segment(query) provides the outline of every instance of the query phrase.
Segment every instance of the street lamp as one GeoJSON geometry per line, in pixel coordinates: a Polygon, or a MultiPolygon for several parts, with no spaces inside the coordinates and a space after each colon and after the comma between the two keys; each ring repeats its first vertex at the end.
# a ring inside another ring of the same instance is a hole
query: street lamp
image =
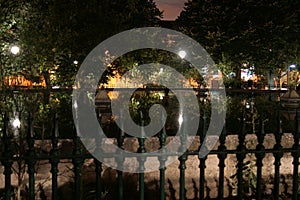
{"type": "Polygon", "coordinates": [[[20,48],[16,45],[14,45],[10,48],[10,52],[15,55],[19,53],[20,52],[20,48]]]}
{"type": "Polygon", "coordinates": [[[186,51],[182,50],[181,49],[178,53],[178,55],[179,55],[181,59],[185,58],[186,54],[187,55],[186,51]]]}
{"type": "Polygon", "coordinates": [[[21,123],[18,117],[16,115],[12,123],[13,127],[17,129],[20,128],[21,124],[21,123]]]}
{"type": "Polygon", "coordinates": [[[294,68],[295,70],[296,66],[297,65],[293,64],[288,67],[293,70],[294,68]]]}

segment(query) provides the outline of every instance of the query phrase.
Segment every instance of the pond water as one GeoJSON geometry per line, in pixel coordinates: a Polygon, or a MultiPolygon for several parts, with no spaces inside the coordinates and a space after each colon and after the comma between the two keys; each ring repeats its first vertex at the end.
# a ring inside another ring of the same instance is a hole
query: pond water
{"type": "MultiPolygon", "coordinates": [[[[6,113],[12,129],[13,122],[17,117],[20,121],[20,132],[26,132],[29,112],[33,122],[33,128],[36,135],[50,136],[55,112],[58,116],[59,131],[61,137],[70,137],[74,135],[74,127],[72,109],[72,97],[70,91],[66,92],[55,92],[50,93],[40,92],[10,92],[0,94],[0,106],[2,114],[0,117],[0,129],[3,129],[3,121],[4,113],[6,113]]],[[[268,133],[276,133],[278,125],[278,114],[280,114],[283,132],[292,132],[294,128],[295,122],[287,120],[280,111],[279,97],[284,92],[264,91],[239,91],[237,92],[227,92],[226,97],[226,106],[220,109],[226,109],[226,126],[227,134],[236,134],[241,132],[241,119],[244,118],[245,126],[245,133],[256,133],[259,129],[259,119],[263,119],[265,132],[268,133]]],[[[170,93],[167,98],[160,93],[150,93],[146,91],[132,96],[132,100],[129,104],[131,117],[138,125],[140,122],[140,112],[143,112],[145,126],[150,120],[148,114],[149,108],[156,103],[164,104],[168,115],[165,127],[168,135],[175,135],[179,127],[179,107],[178,100],[170,93]]],[[[199,106],[201,115],[198,134],[203,130],[203,113],[205,113],[206,119],[206,127],[210,122],[211,107],[209,97],[203,97],[199,99],[199,106]]],[[[114,122],[115,117],[108,114],[105,121],[101,121],[106,134],[110,137],[116,137],[119,133],[119,129],[114,122]]],[[[190,123],[194,123],[191,119],[190,123]]]]}

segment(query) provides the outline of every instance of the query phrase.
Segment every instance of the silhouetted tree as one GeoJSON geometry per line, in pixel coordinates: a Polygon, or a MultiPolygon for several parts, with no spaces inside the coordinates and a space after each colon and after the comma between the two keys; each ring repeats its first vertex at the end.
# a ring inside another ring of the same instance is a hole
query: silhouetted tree
{"type": "Polygon", "coordinates": [[[256,69],[259,73],[266,72],[274,67],[283,68],[292,63],[299,62],[300,23],[299,18],[300,3],[296,1],[273,0],[261,1],[244,0],[232,1],[220,0],[222,1],[208,0],[199,1],[195,0],[191,0],[186,3],[183,11],[177,20],[179,26],[179,30],[189,35],[198,41],[212,56],[216,63],[223,63],[225,59],[231,66],[232,70],[239,74],[239,70],[244,62],[250,66],[255,65],[256,69]]]}

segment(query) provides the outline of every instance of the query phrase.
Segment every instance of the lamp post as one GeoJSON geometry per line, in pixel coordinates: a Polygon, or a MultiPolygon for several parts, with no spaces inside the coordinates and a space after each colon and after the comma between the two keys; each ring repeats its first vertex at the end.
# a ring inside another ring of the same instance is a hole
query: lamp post
{"type": "Polygon", "coordinates": [[[296,111],[297,113],[300,107],[300,96],[294,88],[291,89],[289,89],[280,99],[280,103],[282,110],[283,116],[288,120],[294,120],[296,116],[296,111]]]}
{"type": "MultiPolygon", "coordinates": [[[[18,103],[18,95],[21,95],[17,92],[19,91],[13,91],[13,97],[15,104],[16,102],[16,107],[14,112],[13,113],[13,118],[11,124],[14,130],[14,136],[18,136],[19,132],[19,130],[21,127],[21,122],[19,118],[19,105],[17,105],[18,103]]],[[[20,53],[20,47],[16,45],[12,45],[14,46],[11,46],[10,51],[13,55],[16,55],[20,53]]]]}

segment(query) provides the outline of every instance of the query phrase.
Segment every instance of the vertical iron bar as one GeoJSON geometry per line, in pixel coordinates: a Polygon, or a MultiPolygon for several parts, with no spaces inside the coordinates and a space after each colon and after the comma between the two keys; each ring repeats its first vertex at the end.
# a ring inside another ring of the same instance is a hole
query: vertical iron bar
{"type": "MultiPolygon", "coordinates": [[[[199,157],[200,178],[199,188],[199,196],[200,200],[204,200],[205,188],[205,170],[206,166],[205,161],[206,163],[207,156],[206,156],[202,158],[199,157]]],[[[203,114],[201,118],[202,123],[200,127],[202,127],[202,131],[200,133],[200,141],[201,145],[199,145],[199,152],[203,143],[204,146],[204,139],[206,135],[206,114],[205,109],[206,111],[205,107],[204,110],[203,114]]],[[[206,148],[205,146],[202,148],[206,148]]]]}
{"type": "MultiPolygon", "coordinates": [[[[123,169],[123,164],[124,160],[123,156],[123,152],[124,134],[123,120],[121,120],[121,127],[117,142],[118,144],[118,157],[118,164],[120,165],[119,168],[122,169],[123,169]]],[[[122,170],[118,170],[118,200],[123,200],[123,172],[122,170]]],[[[121,115],[121,119],[123,117],[122,113],[121,115]]]]}
{"type": "Polygon", "coordinates": [[[264,123],[262,117],[260,119],[260,123],[259,132],[257,133],[258,143],[256,147],[256,150],[259,152],[255,154],[255,155],[257,159],[257,163],[256,164],[257,168],[256,187],[256,199],[258,200],[262,199],[262,169],[263,165],[262,161],[265,155],[265,148],[263,144],[264,140],[265,133],[264,128],[264,123]]]}
{"type": "MultiPolygon", "coordinates": [[[[160,200],[164,200],[165,198],[165,172],[166,168],[165,167],[163,163],[163,166],[161,164],[160,173],[160,200]]],[[[164,162],[162,158],[160,161],[162,163],[166,162],[165,161],[164,162]]]]}
{"type": "Polygon", "coordinates": [[[118,171],[118,200],[122,200],[123,198],[123,172],[118,170],[117,173],[118,171]]]}
{"type": "Polygon", "coordinates": [[[164,186],[165,182],[165,167],[161,167],[163,168],[160,168],[160,200],[164,200],[165,198],[165,184],[164,186]]]}
{"type": "Polygon", "coordinates": [[[12,170],[11,168],[13,163],[11,159],[12,158],[11,145],[11,136],[8,132],[8,117],[6,112],[5,111],[4,118],[3,131],[4,149],[4,158],[5,158],[3,163],[4,167],[5,185],[5,200],[11,200],[11,192],[12,194],[11,187],[11,178],[12,170]]]}
{"type": "Polygon", "coordinates": [[[144,200],[144,173],[140,173],[139,176],[139,192],[140,200],[144,200]]]}
{"type": "Polygon", "coordinates": [[[218,154],[219,164],[219,182],[218,195],[218,199],[221,200],[224,198],[224,182],[225,176],[224,172],[225,166],[225,160],[227,156],[225,141],[226,141],[226,126],[224,125],[222,132],[219,139],[220,143],[218,150],[221,152],[218,154]]]}
{"type": "MultiPolygon", "coordinates": [[[[167,159],[166,154],[165,156],[166,151],[165,147],[166,143],[166,140],[167,136],[165,127],[163,127],[162,131],[161,131],[159,136],[160,148],[162,149],[162,153],[160,157],[159,156],[160,166],[160,200],[165,200],[165,169],[166,171],[165,163],[167,159]]],[[[165,108],[168,107],[169,91],[168,87],[164,89],[164,94],[163,101],[162,103],[165,108]]],[[[166,120],[166,116],[163,115],[163,113],[161,113],[161,119],[163,124],[164,124],[166,120]]]]}
{"type": "MultiPolygon", "coordinates": [[[[102,177],[101,179],[102,173],[102,163],[98,160],[95,157],[94,159],[95,166],[96,180],[96,200],[101,200],[102,198],[102,177]]],[[[101,148],[102,138],[100,137],[95,137],[95,149],[96,155],[99,152],[101,152],[101,148]]],[[[100,124],[102,120],[102,115],[98,113],[99,119],[100,124]]]]}
{"type": "Polygon", "coordinates": [[[96,180],[96,200],[100,200],[102,199],[101,195],[102,197],[102,182],[101,178],[102,168],[102,163],[95,159],[94,161],[95,163],[96,180]]]}
{"type": "Polygon", "coordinates": [[[55,114],[53,119],[52,136],[52,146],[50,162],[51,164],[52,183],[52,200],[57,200],[58,198],[57,192],[58,192],[57,178],[58,174],[58,165],[59,161],[58,148],[58,131],[57,114],[55,114]]]}
{"type": "Polygon", "coordinates": [[[184,200],[185,198],[185,175],[186,165],[185,163],[187,159],[186,148],[186,141],[187,137],[186,132],[186,127],[184,121],[188,120],[183,117],[185,116],[182,116],[183,120],[182,124],[180,128],[181,133],[180,135],[181,141],[181,145],[180,150],[179,152],[181,156],[179,158],[180,163],[179,167],[180,171],[180,189],[179,194],[180,200],[184,200]]]}
{"type": "Polygon", "coordinates": [[[145,188],[144,181],[144,173],[140,173],[139,176],[139,192],[140,200],[144,200],[145,196],[144,198],[144,186],[145,188]]]}
{"type": "Polygon", "coordinates": [[[32,127],[32,119],[30,114],[29,113],[28,120],[28,124],[27,137],[28,147],[27,160],[29,179],[29,198],[30,200],[34,200],[35,198],[35,179],[34,175],[35,171],[34,167],[35,165],[35,159],[36,155],[35,154],[34,141],[32,127]]]}
{"type": "Polygon", "coordinates": [[[199,188],[200,196],[199,194],[200,200],[204,200],[205,198],[204,199],[205,194],[204,196],[205,192],[205,174],[206,162],[205,164],[207,157],[208,156],[201,158],[200,159],[200,165],[199,163],[200,171],[200,184],[199,188]]]}
{"type": "MultiPolygon", "coordinates": [[[[140,200],[144,200],[145,196],[144,195],[145,193],[144,188],[145,190],[144,178],[144,174],[143,172],[145,169],[144,163],[146,159],[144,156],[140,156],[138,159],[139,163],[139,168],[140,172],[139,177],[139,192],[140,200]]],[[[144,121],[143,117],[142,112],[140,112],[141,122],[141,137],[138,138],[139,145],[138,152],[139,153],[141,154],[146,152],[145,145],[145,140],[144,135],[145,137],[144,128],[144,121]]]]}
{"type": "MultiPolygon", "coordinates": [[[[144,167],[145,158],[142,156],[140,156],[139,159],[139,165],[141,173],[139,175],[139,192],[140,200],[144,200],[144,192],[145,194],[144,187],[145,187],[144,182],[144,173],[141,172],[144,171],[145,168],[144,167]]],[[[144,144],[145,140],[144,138],[138,138],[139,144],[139,148],[138,152],[141,153],[145,153],[146,151],[144,144]]]]}
{"type": "Polygon", "coordinates": [[[282,137],[282,129],[281,124],[282,122],[280,118],[280,113],[278,110],[277,121],[277,128],[275,135],[276,143],[274,146],[275,153],[273,153],[273,154],[275,158],[274,164],[275,169],[274,182],[274,200],[279,200],[279,194],[280,176],[280,171],[281,159],[283,156],[281,141],[282,137]]]}
{"type": "Polygon", "coordinates": [[[237,164],[237,171],[238,189],[238,198],[239,200],[243,200],[243,193],[244,195],[243,186],[243,181],[244,183],[243,176],[243,171],[244,163],[243,163],[246,156],[246,148],[244,142],[245,144],[245,111],[243,107],[242,118],[241,131],[239,135],[238,134],[239,143],[237,147],[237,150],[238,152],[236,156],[237,156],[238,163],[237,164]]]}
{"type": "Polygon", "coordinates": [[[292,155],[294,159],[293,162],[293,191],[292,198],[293,200],[297,200],[298,198],[298,188],[299,182],[298,178],[299,170],[298,171],[299,163],[299,154],[300,150],[299,141],[299,123],[298,125],[299,120],[298,111],[296,110],[295,124],[294,137],[294,143],[293,148],[294,152],[292,152],[292,155]]]}
{"type": "Polygon", "coordinates": [[[83,158],[81,158],[81,153],[80,140],[76,133],[73,139],[74,148],[73,151],[73,156],[72,162],[74,166],[74,182],[75,198],[73,199],[80,200],[81,198],[82,193],[81,190],[81,169],[83,161],[83,158]]]}
{"type": "Polygon", "coordinates": [[[179,166],[180,170],[180,200],[184,200],[185,198],[185,173],[186,165],[185,163],[187,159],[187,154],[185,153],[179,158],[180,162],[180,168],[179,166]]]}
{"type": "MultiPolygon", "coordinates": [[[[165,127],[164,127],[160,134],[159,142],[160,140],[160,146],[162,150],[162,154],[159,158],[160,164],[160,200],[164,200],[165,198],[165,167],[165,163],[167,159],[165,155],[166,149],[163,147],[165,147],[166,139],[166,132],[165,127]]],[[[162,120],[164,120],[164,117],[162,117],[162,120]]]]}
{"type": "MultiPolygon", "coordinates": [[[[139,192],[140,200],[144,200],[144,173],[141,172],[144,170],[144,165],[145,159],[142,155],[140,158],[139,156],[139,165],[141,173],[139,175],[139,192]]],[[[139,151],[137,152],[141,153],[145,153],[146,152],[145,149],[144,143],[145,139],[143,138],[138,138],[139,144],[139,151]]]]}

